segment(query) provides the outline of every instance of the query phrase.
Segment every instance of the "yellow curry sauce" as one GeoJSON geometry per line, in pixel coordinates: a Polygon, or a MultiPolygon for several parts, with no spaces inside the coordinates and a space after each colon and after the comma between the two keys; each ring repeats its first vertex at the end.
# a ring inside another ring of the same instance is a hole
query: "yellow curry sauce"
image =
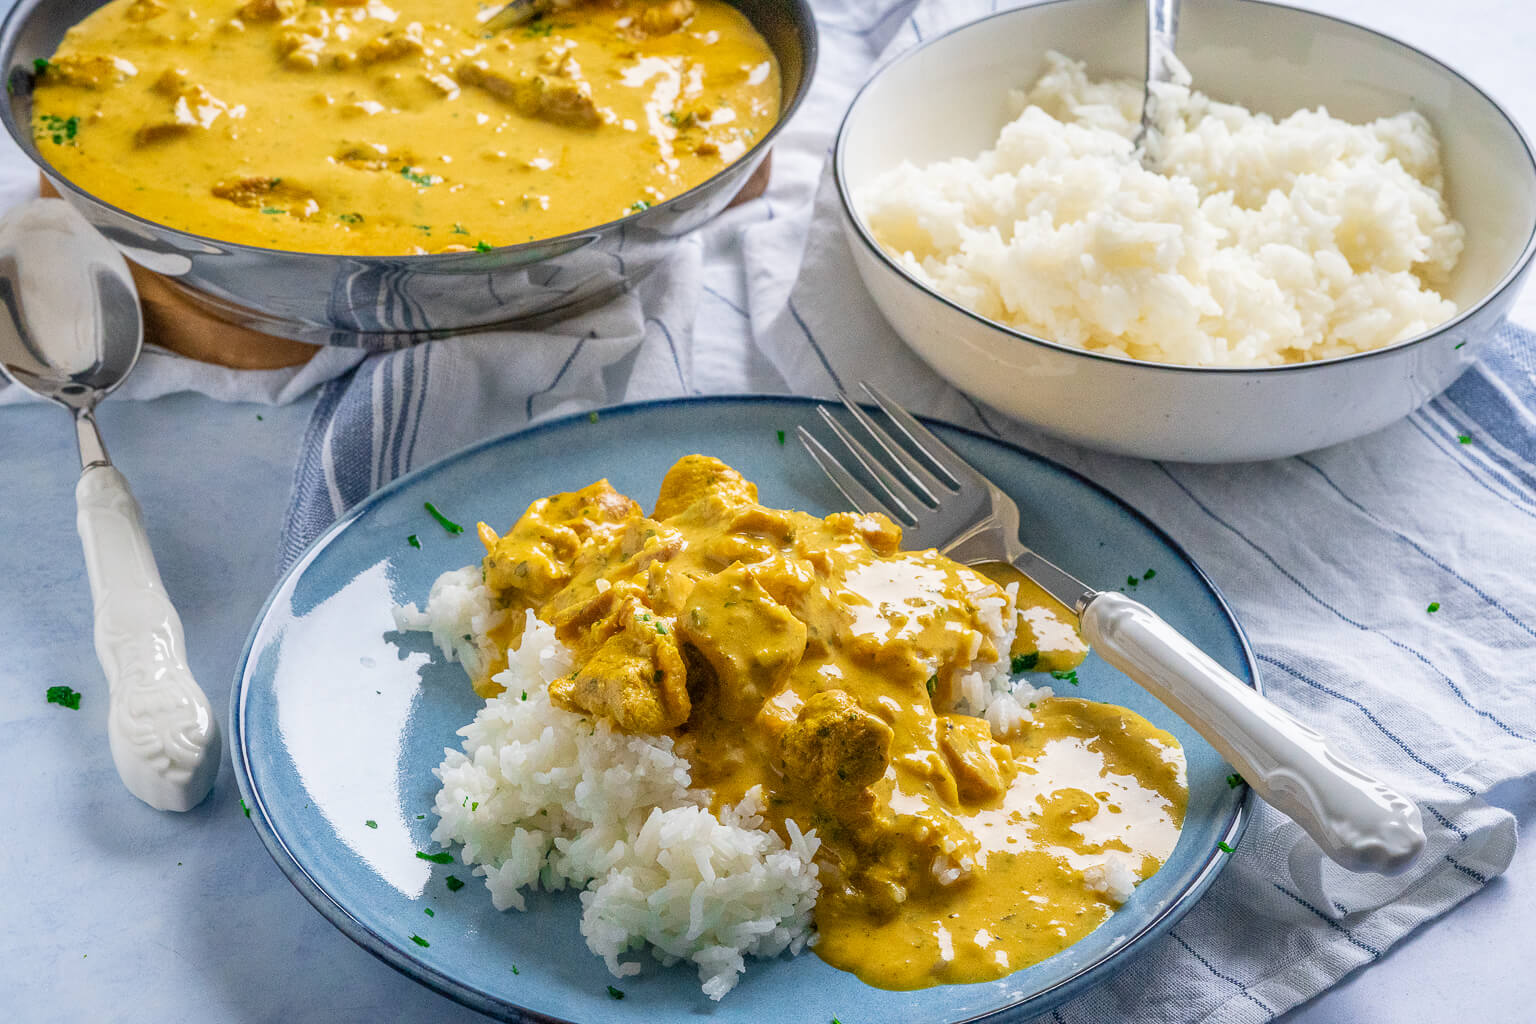
{"type": "Polygon", "coordinates": [[[479,23],[501,5],[473,0],[113,0],[72,28],[52,60],[41,64],[34,99],[34,132],[41,152],[66,179],[110,204],[183,231],[255,246],[321,253],[410,254],[492,247],[549,237],[621,218],[695,186],[741,156],[779,116],[780,80],[773,52],[744,16],[721,0],[570,0],[526,25],[487,34],[479,23]]]}
{"type": "MultiPolygon", "coordinates": [[[[1061,606],[1025,598],[1021,612],[1003,587],[933,551],[900,552],[900,530],[883,516],[840,513],[824,518],[760,505],[754,486],[717,459],[685,456],[667,473],[651,517],[605,482],[536,501],[504,537],[482,522],[485,582],[510,614],[494,638],[501,649],[517,641],[527,609],[553,625],[578,667],[549,686],[554,703],[584,714],[605,716],[627,731],[670,735],[718,810],[762,786],[768,823],[783,833],[787,818],[820,837],[816,953],[875,986],[898,989],[993,979],[1043,959],[1086,935],[1112,913],[1099,861],[1118,855],[1136,880],[1150,876],[1174,848],[1186,801],[1183,756],[1175,739],[1126,709],[1074,699],[1048,698],[1002,743],[985,719],[963,714],[975,665],[1008,658],[994,646],[1005,615],[1020,615],[1022,644],[1047,641],[1046,650],[1014,649],[1015,660],[1068,669],[1085,651],[1061,606]]],[[[476,681],[477,692],[492,696],[504,659],[476,681]]]]}

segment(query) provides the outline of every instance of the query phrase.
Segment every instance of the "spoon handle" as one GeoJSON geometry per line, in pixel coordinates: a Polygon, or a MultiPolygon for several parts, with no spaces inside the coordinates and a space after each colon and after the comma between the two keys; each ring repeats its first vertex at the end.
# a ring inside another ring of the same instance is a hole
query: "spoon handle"
{"type": "Polygon", "coordinates": [[[1099,593],[1082,609],[1083,632],[1103,657],[1165,703],[1209,741],[1264,800],[1299,824],[1330,858],[1352,871],[1397,874],[1408,868],[1426,843],[1418,807],[1381,781],[1335,755],[1323,736],[1246,686],[1145,606],[1118,593],[1099,593]]]}
{"type": "Polygon", "coordinates": [[[108,738],[117,771],[129,791],[155,809],[185,811],[197,805],[210,791],[222,753],[218,728],[207,700],[185,662],[183,629],[178,614],[165,592],[143,524],[141,511],[123,475],[112,465],[95,464],[83,473],[76,488],[77,528],[82,542],[95,612],[95,648],[109,685],[108,738]]]}

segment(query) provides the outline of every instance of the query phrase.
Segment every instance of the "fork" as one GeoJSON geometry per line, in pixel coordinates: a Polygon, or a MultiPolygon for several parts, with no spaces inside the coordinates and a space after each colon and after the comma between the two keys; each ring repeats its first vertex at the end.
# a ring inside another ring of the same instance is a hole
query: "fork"
{"type": "Polygon", "coordinates": [[[882,495],[868,488],[804,426],[796,428],[799,441],[835,485],[860,513],[880,512],[902,525],[909,548],[933,548],[961,563],[1009,562],[1078,615],[1085,638],[1102,656],[1194,727],[1265,801],[1301,826],[1328,857],[1347,869],[1389,875],[1405,871],[1424,847],[1425,838],[1419,809],[1410,800],[1331,750],[1324,737],[1240,681],[1144,605],[1118,592],[1097,591],[1027,547],[1019,537],[1020,516],[1014,501],[911,415],[869,383],[861,385],[892,426],[888,431],[843,392],[838,400],[886,458],[880,459],[822,404],[819,415],[882,495]]]}

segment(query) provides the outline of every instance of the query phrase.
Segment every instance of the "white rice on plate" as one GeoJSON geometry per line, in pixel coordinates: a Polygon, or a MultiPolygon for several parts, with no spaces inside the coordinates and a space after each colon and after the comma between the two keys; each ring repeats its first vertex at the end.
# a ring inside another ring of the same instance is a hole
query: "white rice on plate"
{"type": "MultiPolygon", "coordinates": [[[[628,954],[646,947],[664,965],[686,960],[695,965],[704,993],[717,1001],[735,986],[747,957],[797,953],[815,940],[811,922],[819,887],[814,859],[820,840],[788,823],[788,842],[762,823],[760,789],[718,816],[709,809],[709,792],[690,788],[689,764],[675,753],[670,737],[624,734],[599,721],[553,706],[546,687],[571,669],[571,658],[550,627],[528,612],[520,645],[496,680],[503,687],[462,730],[462,749],[448,749],[435,773],[442,784],[432,807],[439,820],[431,835],[441,845],[460,844],[459,857],[483,879],[496,908],[523,910],[525,889],[581,889],[581,933],[615,978],[637,974],[642,966],[628,954]]],[[[474,673],[496,650],[485,634],[503,621],[475,565],[445,573],[434,583],[425,612],[409,604],[393,610],[398,629],[430,631],[443,655],[474,673]]],[[[992,661],[976,661],[956,681],[957,709],[985,715],[999,737],[1013,732],[1032,719],[1028,704],[1049,698],[1052,690],[1009,679],[1007,654],[992,661]]],[[[998,652],[1008,652],[1017,619],[1012,586],[1005,600],[985,597],[982,616],[998,652]]],[[[935,876],[952,883],[965,874],[942,855],[934,865],[935,876]]]]}
{"type": "Polygon", "coordinates": [[[1091,81],[1084,64],[1051,52],[1045,73],[1029,90],[1012,94],[1018,114],[989,151],[920,168],[906,162],[881,174],[855,197],[858,209],[881,245],[908,271],[951,299],[991,319],[1057,342],[1145,360],[1203,366],[1268,366],[1332,357],[1379,347],[1423,332],[1455,316],[1456,305],[1440,294],[1461,253],[1464,233],[1447,208],[1437,139],[1424,117],[1411,111],[1357,126],[1332,117],[1323,109],[1299,111],[1279,121],[1178,86],[1163,91],[1156,173],[1142,167],[1131,153],[1143,99],[1140,81],[1091,81]]]}

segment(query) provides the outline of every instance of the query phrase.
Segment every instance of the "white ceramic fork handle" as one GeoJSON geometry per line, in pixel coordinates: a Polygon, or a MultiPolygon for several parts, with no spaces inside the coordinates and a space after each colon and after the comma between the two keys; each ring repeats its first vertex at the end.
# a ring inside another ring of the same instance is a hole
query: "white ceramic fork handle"
{"type": "Polygon", "coordinates": [[[1411,801],[1333,753],[1322,736],[1246,686],[1143,605],[1119,593],[1099,593],[1090,600],[1080,616],[1084,635],[1103,657],[1173,709],[1224,756],[1263,799],[1298,823],[1330,858],[1349,870],[1396,874],[1408,868],[1426,842],[1419,810],[1411,801]]]}
{"type": "Polygon", "coordinates": [[[184,811],[196,806],[210,792],[220,759],[220,738],[214,714],[185,662],[182,624],[164,589],[143,525],[141,512],[122,474],[111,465],[96,464],[84,471],[77,486],[77,527],[82,542],[95,612],[95,647],[110,689],[107,730],[112,756],[120,777],[130,792],[156,809],[184,811]]]}

